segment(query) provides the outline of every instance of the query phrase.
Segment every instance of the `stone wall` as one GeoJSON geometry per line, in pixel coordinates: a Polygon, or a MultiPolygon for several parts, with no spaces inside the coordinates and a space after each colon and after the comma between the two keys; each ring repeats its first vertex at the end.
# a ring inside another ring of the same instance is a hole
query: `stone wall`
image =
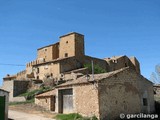
{"type": "Polygon", "coordinates": [[[135,57],[129,58],[126,56],[116,56],[109,58],[107,58],[103,59],[107,62],[108,66],[107,65],[108,71],[114,71],[122,68],[130,66],[129,67],[134,70],[138,73],[140,74],[140,66],[138,61],[135,57]]]}
{"type": "Polygon", "coordinates": [[[3,84],[1,88],[7,91],[9,91],[9,100],[10,102],[13,98],[13,91],[14,87],[13,89],[14,84],[13,86],[13,80],[9,81],[11,80],[6,80],[2,82],[4,83],[3,84]]]}
{"type": "Polygon", "coordinates": [[[105,79],[99,83],[99,99],[100,113],[100,117],[102,120],[111,119],[115,119],[120,117],[118,116],[122,113],[126,114],[127,113],[138,113],[140,112],[140,108],[139,103],[140,103],[139,92],[137,86],[137,82],[134,75],[133,77],[131,74],[126,74],[128,73],[124,72],[109,78],[105,79]]]}
{"type": "Polygon", "coordinates": [[[35,78],[36,79],[38,79],[43,80],[47,78],[47,77],[51,77],[55,78],[60,74],[60,70],[59,63],[45,63],[47,64],[42,64],[38,66],[35,66],[33,67],[34,71],[33,70],[35,78]]]}
{"type": "Polygon", "coordinates": [[[43,59],[46,61],[51,61],[51,60],[59,58],[59,43],[58,43],[51,45],[38,49],[38,53],[36,54],[38,54],[37,58],[38,60],[43,59]]]}
{"type": "Polygon", "coordinates": [[[18,73],[17,72],[17,76],[16,79],[19,80],[25,80],[26,78],[26,70],[22,71],[18,73]]]}
{"type": "Polygon", "coordinates": [[[79,60],[84,64],[91,64],[91,61],[93,61],[94,65],[97,65],[107,71],[108,71],[108,65],[106,61],[102,59],[97,58],[88,56],[85,56],[81,59],[79,60]]]}
{"type": "Polygon", "coordinates": [[[60,73],[62,73],[70,71],[81,68],[83,67],[83,63],[80,62],[82,61],[80,61],[75,57],[72,57],[65,59],[62,61],[60,61],[60,73]]]}
{"type": "Polygon", "coordinates": [[[141,108],[141,112],[146,113],[153,113],[155,110],[155,105],[154,96],[153,85],[150,81],[146,80],[143,76],[140,76],[137,78],[138,82],[138,87],[140,92],[141,104],[140,102],[141,108]],[[147,101],[147,106],[144,106],[143,103],[143,99],[144,97],[147,101]]]}
{"type": "Polygon", "coordinates": [[[137,73],[141,73],[140,68],[140,64],[138,60],[137,61],[136,57],[131,57],[130,60],[135,67],[135,68],[137,72],[137,73]]]}
{"type": "Polygon", "coordinates": [[[1,88],[7,91],[9,91],[9,101],[20,101],[18,100],[23,101],[24,101],[24,98],[15,98],[14,100],[14,97],[18,96],[18,95],[23,93],[26,92],[27,88],[28,90],[29,81],[25,81],[21,80],[23,81],[17,80],[13,80],[9,81],[4,81],[2,87],[1,88]]]}
{"type": "Polygon", "coordinates": [[[146,113],[150,113],[154,111],[154,107],[153,88],[152,83],[147,80],[143,78],[137,73],[133,70],[126,70],[128,71],[124,71],[110,78],[105,79],[98,84],[99,88],[99,99],[100,113],[100,117],[102,120],[111,119],[115,119],[120,117],[118,116],[122,113],[126,114],[129,113],[142,113],[140,112],[146,113]],[[143,101],[144,93],[147,94],[148,105],[146,106],[144,106],[143,101]]]}
{"type": "Polygon", "coordinates": [[[58,92],[59,90],[70,89],[72,88],[73,90],[73,111],[71,111],[69,112],[75,113],[79,113],[85,116],[94,116],[94,115],[98,117],[99,117],[99,113],[98,96],[98,91],[99,90],[95,89],[94,85],[90,84],[84,84],[82,85],[72,86],[72,87],[70,86],[57,89],[56,90],[56,112],[59,113],[60,106],[59,105],[60,100],[58,96],[59,96],[58,92]]]}
{"type": "Polygon", "coordinates": [[[13,86],[13,97],[15,97],[21,94],[26,92],[28,90],[28,86],[30,82],[31,81],[26,81],[20,80],[22,81],[18,80],[14,80],[13,83],[14,81],[13,86]]]}
{"type": "Polygon", "coordinates": [[[51,112],[51,96],[46,96],[48,97],[43,97],[35,98],[35,104],[36,104],[46,109],[46,110],[50,110],[51,112]]]}
{"type": "Polygon", "coordinates": [[[98,117],[99,117],[99,108],[98,95],[98,91],[93,84],[90,84],[86,85],[81,85],[75,86],[73,87],[74,99],[74,112],[79,113],[85,116],[94,116],[94,115],[98,117]]]}

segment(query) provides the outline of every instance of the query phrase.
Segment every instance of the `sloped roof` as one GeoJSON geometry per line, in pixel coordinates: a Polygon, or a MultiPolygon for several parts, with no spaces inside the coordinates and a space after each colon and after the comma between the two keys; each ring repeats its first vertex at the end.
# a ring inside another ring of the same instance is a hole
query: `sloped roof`
{"type": "Polygon", "coordinates": [[[75,80],[67,81],[67,82],[60,85],[56,87],[56,88],[72,85],[87,84],[89,84],[91,82],[103,80],[103,79],[111,77],[117,74],[129,69],[129,67],[125,67],[127,68],[124,68],[114,71],[106,73],[99,74],[95,74],[94,76],[94,80],[92,79],[92,75],[89,75],[89,79],[87,80],[85,76],[83,76],[75,80]]]}
{"type": "Polygon", "coordinates": [[[12,75],[10,76],[6,76],[2,79],[14,78],[18,77],[16,76],[18,75],[12,75]]]}
{"type": "MultiPolygon", "coordinates": [[[[72,85],[76,85],[86,83],[87,84],[91,82],[95,82],[92,80],[92,75],[88,75],[90,76],[88,81],[87,81],[85,76],[83,76],[75,80],[73,80],[67,81],[67,82],[57,86],[56,88],[67,86],[72,85]]],[[[107,78],[112,77],[112,76],[121,72],[129,69],[129,67],[125,67],[127,68],[124,68],[111,72],[99,74],[95,74],[94,76],[94,80],[99,81],[105,79],[103,78],[107,78]]],[[[49,97],[56,94],[55,87],[54,89],[44,93],[37,95],[36,94],[36,98],[45,97],[49,97]]]]}
{"type": "Polygon", "coordinates": [[[56,94],[55,91],[55,89],[54,89],[52,90],[51,90],[47,92],[37,95],[36,94],[36,98],[45,97],[49,97],[56,94]]]}
{"type": "Polygon", "coordinates": [[[9,93],[10,92],[0,88],[0,92],[1,91],[9,93]]]}

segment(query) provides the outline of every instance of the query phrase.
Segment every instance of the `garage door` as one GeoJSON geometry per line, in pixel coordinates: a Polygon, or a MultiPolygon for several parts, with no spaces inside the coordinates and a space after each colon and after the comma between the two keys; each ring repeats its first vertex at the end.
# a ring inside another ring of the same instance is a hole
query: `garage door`
{"type": "Polygon", "coordinates": [[[71,89],[65,89],[63,90],[59,90],[59,99],[58,97],[59,101],[59,111],[58,109],[59,113],[72,113],[73,111],[73,90],[71,89]]]}
{"type": "Polygon", "coordinates": [[[0,96],[0,116],[1,120],[5,120],[5,97],[4,96],[0,96]]]}

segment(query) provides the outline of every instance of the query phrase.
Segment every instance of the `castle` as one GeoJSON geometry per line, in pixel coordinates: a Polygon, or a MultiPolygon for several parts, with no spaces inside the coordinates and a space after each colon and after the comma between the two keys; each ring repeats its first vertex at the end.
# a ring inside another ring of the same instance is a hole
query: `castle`
{"type": "Polygon", "coordinates": [[[74,32],[71,33],[67,34],[60,37],[60,41],[54,44],[49,45],[38,49],[37,52],[37,59],[31,62],[27,63],[26,68],[27,69],[23,71],[11,76],[9,75],[4,78],[4,80],[28,80],[32,79],[39,80],[43,80],[43,81],[47,78],[54,78],[55,80],[59,80],[63,77],[66,72],[80,72],[85,73],[87,69],[83,69],[85,64],[90,64],[92,60],[95,64],[99,66],[108,72],[117,70],[128,66],[133,69],[138,73],[140,74],[140,66],[138,60],[134,57],[129,58],[126,56],[115,56],[110,58],[100,59],[85,55],[84,39],[84,35],[74,32]]]}

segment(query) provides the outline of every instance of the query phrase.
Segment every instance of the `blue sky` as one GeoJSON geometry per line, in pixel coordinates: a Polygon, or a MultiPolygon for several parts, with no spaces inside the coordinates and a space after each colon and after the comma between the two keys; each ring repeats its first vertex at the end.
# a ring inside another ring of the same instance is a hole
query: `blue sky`
{"type": "MultiPolygon", "coordinates": [[[[20,64],[25,65],[29,61],[36,59],[37,48],[42,47],[46,45],[54,43],[58,41],[60,36],[73,31],[78,32],[85,35],[85,48],[86,54],[96,57],[102,58],[114,56],[119,55],[136,56],[141,64],[141,72],[145,77],[150,78],[150,74],[154,71],[154,68],[156,64],[160,63],[160,53],[159,55],[160,47],[160,0],[0,0],[0,63],[11,64],[20,64]]],[[[2,78],[8,73],[13,74],[21,70],[25,69],[25,66],[10,66],[0,65],[0,84],[2,84],[2,78]]]]}

